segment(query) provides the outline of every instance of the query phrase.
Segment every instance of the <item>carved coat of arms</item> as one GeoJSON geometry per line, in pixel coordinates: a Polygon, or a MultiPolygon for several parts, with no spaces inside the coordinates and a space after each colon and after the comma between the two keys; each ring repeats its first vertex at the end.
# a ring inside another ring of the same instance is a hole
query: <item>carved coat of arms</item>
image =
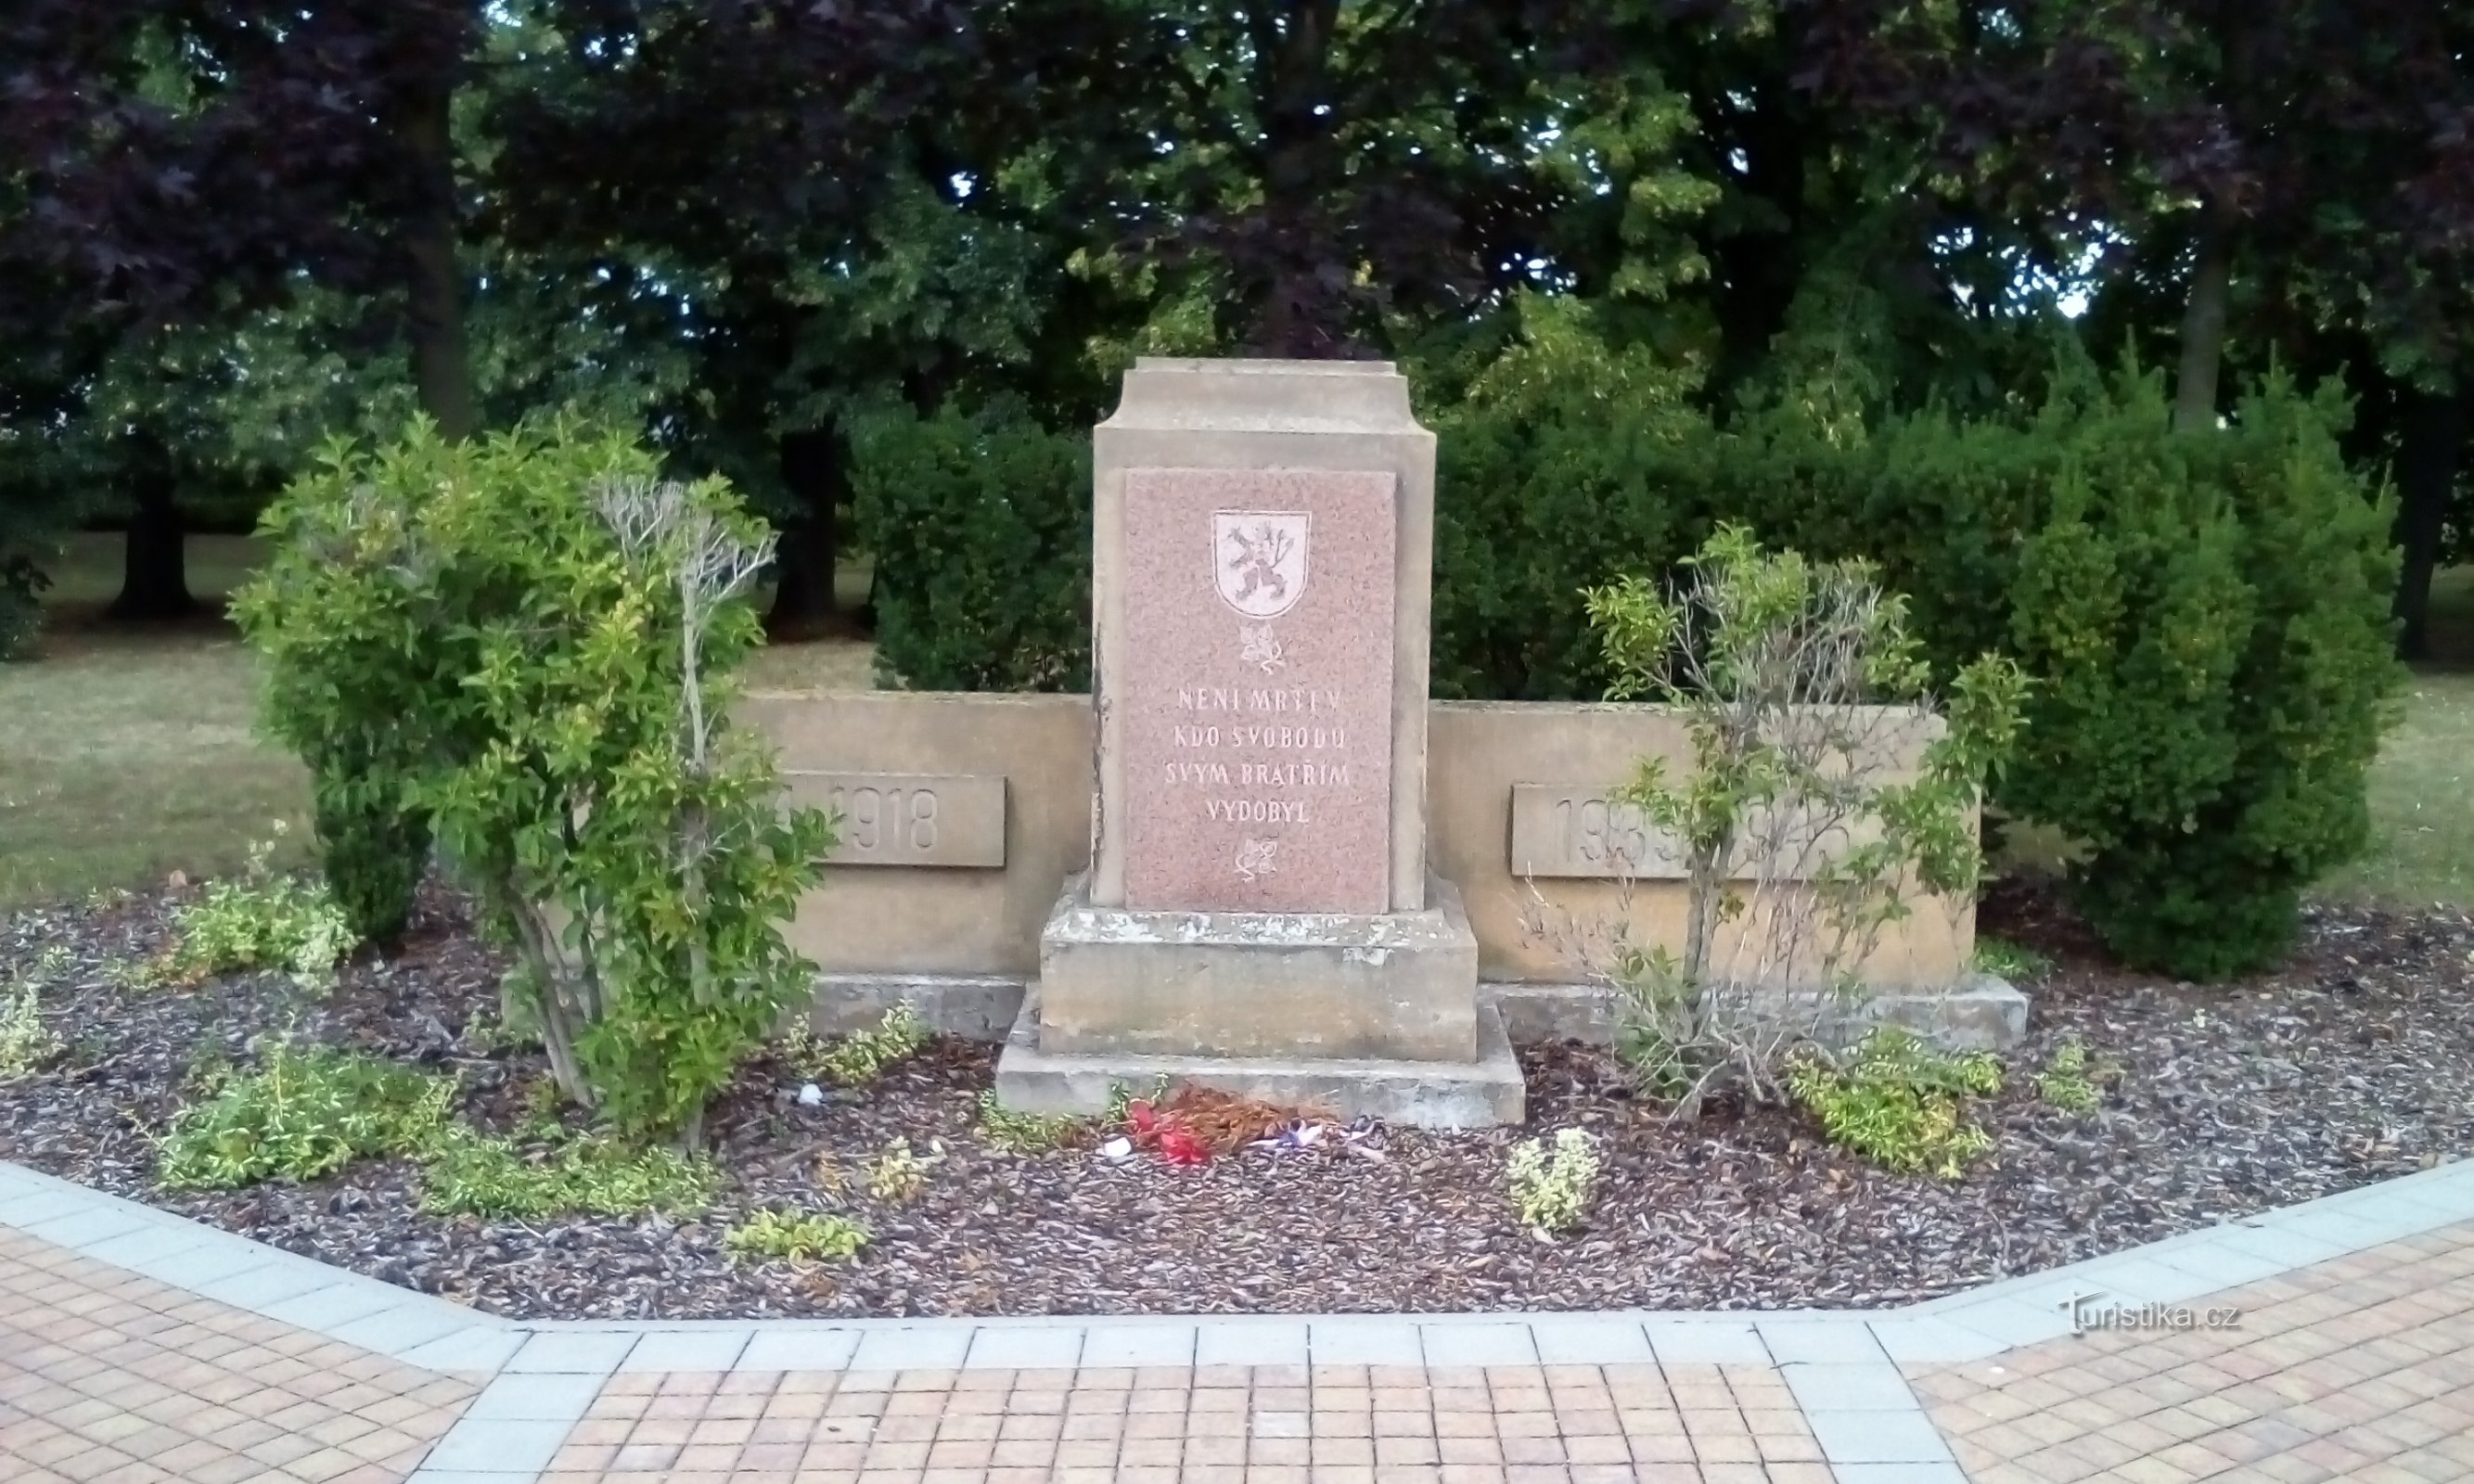
{"type": "Polygon", "coordinates": [[[1214,566],[1217,590],[1224,600],[1242,617],[1258,620],[1272,620],[1291,610],[1302,596],[1308,576],[1309,514],[1305,512],[1221,511],[1214,513],[1214,566]]]}

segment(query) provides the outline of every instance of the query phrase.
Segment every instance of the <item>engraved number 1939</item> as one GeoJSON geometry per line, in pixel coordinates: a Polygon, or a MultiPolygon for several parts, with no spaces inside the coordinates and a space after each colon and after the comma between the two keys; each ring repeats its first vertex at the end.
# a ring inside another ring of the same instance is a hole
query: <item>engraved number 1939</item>
{"type": "Polygon", "coordinates": [[[1637,868],[1645,858],[1647,842],[1640,811],[1630,806],[1614,807],[1602,797],[1577,800],[1567,797],[1555,801],[1567,855],[1598,865],[1617,862],[1637,868]]]}

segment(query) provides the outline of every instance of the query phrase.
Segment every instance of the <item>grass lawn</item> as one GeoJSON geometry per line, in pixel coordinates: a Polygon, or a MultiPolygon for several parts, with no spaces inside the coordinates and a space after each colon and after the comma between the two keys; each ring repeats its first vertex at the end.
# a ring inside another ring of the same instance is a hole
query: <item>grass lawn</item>
{"type": "MultiPolygon", "coordinates": [[[[278,818],[290,826],[279,859],[305,860],[307,777],[292,755],[263,741],[255,730],[257,678],[255,658],[220,616],[219,599],[244,579],[257,558],[257,543],[243,537],[193,536],[187,552],[190,588],[213,611],[192,622],[136,629],[105,624],[100,612],[117,591],[120,539],[112,535],[81,535],[56,576],[46,633],[35,662],[0,666],[0,909],[156,883],[177,868],[196,877],[231,871],[243,864],[251,840],[271,839],[278,818]]],[[[764,686],[865,687],[870,681],[870,645],[829,641],[762,650],[749,667],[749,683],[764,686]]],[[[867,573],[861,569],[839,579],[846,605],[863,600],[867,573]]]]}
{"type": "Polygon", "coordinates": [[[2368,796],[2375,836],[2370,853],[2323,883],[2327,895],[2403,907],[2449,906],[2474,909],[2474,567],[2441,572],[2434,582],[2432,627],[2436,663],[2417,667],[2407,692],[2400,719],[2370,776],[2368,796]]]}
{"type": "MultiPolygon", "coordinates": [[[[279,818],[288,821],[295,860],[305,835],[305,777],[294,759],[255,735],[255,661],[219,615],[163,629],[125,630],[102,623],[99,613],[117,588],[118,537],[80,536],[51,596],[52,620],[36,662],[0,667],[0,909],[158,881],[176,868],[196,876],[231,871],[279,818]]],[[[2376,835],[2372,852],[2324,884],[2328,895],[2402,906],[2474,906],[2474,568],[2442,573],[2433,596],[2438,662],[2416,670],[2396,729],[2371,777],[2369,796],[2376,835]]],[[[767,687],[866,688],[872,651],[862,642],[832,641],[766,648],[750,661],[748,683],[767,687]]],[[[249,538],[194,537],[189,547],[191,591],[214,600],[242,579],[256,557],[249,538]]],[[[845,606],[863,599],[866,575],[862,568],[839,575],[845,606]]]]}

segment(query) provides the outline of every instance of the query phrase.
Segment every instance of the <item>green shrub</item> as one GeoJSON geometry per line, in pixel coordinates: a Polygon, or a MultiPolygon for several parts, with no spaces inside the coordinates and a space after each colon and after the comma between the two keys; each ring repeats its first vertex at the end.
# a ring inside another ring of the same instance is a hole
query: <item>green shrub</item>
{"type": "Polygon", "coordinates": [[[425,422],[384,450],[334,445],[270,509],[262,528],[276,549],[234,610],[270,669],[269,724],[311,762],[363,776],[350,813],[399,814],[372,848],[392,858],[368,904],[380,916],[425,816],[444,856],[481,896],[488,929],[516,950],[505,1018],[538,1033],[565,1094],[628,1133],[678,1131],[694,1143],[707,1103],[812,981],[780,931],[818,871],[831,834],[818,811],[782,808],[770,751],[730,724],[728,673],[762,638],[745,596],[770,552],[770,539],[721,482],[657,483],[652,456],[627,440],[553,421],[451,443],[425,422]]]}
{"type": "MultiPolygon", "coordinates": [[[[1668,574],[1723,522],[1822,562],[1862,557],[1909,600],[1909,620],[1941,681],[1987,651],[2015,659],[2033,685],[2025,745],[1990,789],[1993,804],[2086,844],[2069,889],[2113,951],[2135,964],[2213,979],[2272,961],[2292,940],[2302,888],[2361,850],[2368,835],[2363,785],[2400,670],[2391,655],[2389,506],[2342,464],[2338,439],[2350,416],[2334,385],[2311,395],[2274,375],[2241,401],[2226,430],[2175,435],[2161,377],[2062,359],[2028,406],[1967,420],[1936,410],[1864,420],[1856,373],[1822,355],[1797,361],[1817,381],[1775,390],[1718,429],[1654,377],[1559,350],[1545,321],[1509,385],[1491,370],[1465,400],[1424,411],[1439,435],[1431,684],[1440,697],[1597,699],[1613,677],[1590,632],[1583,591],[1668,574]]],[[[967,689],[1072,688],[1087,680],[1088,437],[949,417],[884,424],[861,441],[861,521],[881,561],[884,655],[912,685],[967,689]]]]}
{"type": "Polygon", "coordinates": [[[636,1148],[607,1138],[565,1141],[530,1155],[512,1140],[486,1136],[457,1125],[441,1139],[424,1169],[423,1208],[440,1215],[470,1214],[501,1219],[532,1219],[570,1214],[632,1215],[646,1212],[689,1214],[707,1208],[720,1183],[720,1174],[711,1161],[661,1148],[636,1148]]]}
{"type": "Polygon", "coordinates": [[[314,823],[325,879],[333,897],[358,939],[390,949],[399,943],[406,928],[430,854],[429,818],[400,797],[407,770],[349,762],[330,753],[313,766],[314,823]]]}
{"type": "Polygon", "coordinates": [[[1780,1099],[1784,1062],[1861,993],[1858,973],[1890,925],[1911,916],[1916,896],[1972,903],[1981,864],[1974,820],[1984,782],[2015,743],[2024,681],[2014,664],[1987,655],[1956,675],[1936,734],[1918,735],[1935,701],[1902,596],[1884,593],[1866,562],[1821,562],[1765,549],[1740,527],[1724,524],[1693,557],[1687,581],[1672,596],[1637,577],[1586,595],[1618,697],[1648,696],[1677,708],[1691,744],[1690,766],[1670,780],[1661,757],[1644,757],[1613,801],[1676,842],[1686,896],[1682,946],[1637,945],[1614,923],[1612,953],[1588,966],[1619,989],[1619,1049],[1647,1091],[1695,1117],[1710,1095],[1733,1089],[1761,1103],[1780,1099]]]}
{"type": "Polygon", "coordinates": [[[827,1259],[847,1260],[870,1240],[870,1232],[860,1223],[837,1214],[766,1209],[731,1228],[724,1236],[724,1245],[735,1260],[764,1257],[802,1263],[827,1259]]]}
{"type": "Polygon", "coordinates": [[[25,980],[0,1005],[0,1083],[13,1082],[36,1073],[61,1052],[61,1041],[42,1022],[36,984],[25,980]]]}
{"type": "Polygon", "coordinates": [[[1999,1060],[1986,1053],[1953,1055],[1940,1052],[1906,1031],[1878,1026],[1850,1053],[1835,1058],[1810,1049],[1790,1066],[1787,1083],[1796,1100],[1820,1120],[1828,1138],[1892,1171],[1958,1179],[1968,1162],[1992,1148],[1992,1138],[1967,1118],[1967,1100],[1998,1093],[2002,1080],[1999,1060]]]}
{"type": "Polygon", "coordinates": [[[169,1187],[231,1188],[267,1180],[304,1182],[331,1174],[355,1158],[424,1154],[436,1146],[449,1129],[447,1110],[455,1093],[454,1079],[420,1072],[366,1054],[278,1040],[265,1047],[257,1071],[212,1074],[206,1098],[178,1112],[158,1144],[158,1179],[169,1187]]]}
{"type": "Polygon", "coordinates": [[[2039,679],[2027,754],[2000,795],[2006,809],[2058,826],[2089,847],[2070,872],[2074,896],[2109,946],[2127,960],[2199,980],[2227,977],[2277,960],[2294,937],[2301,889],[2368,843],[2365,781],[2401,672],[2392,651],[2390,509],[2344,467],[2336,438],[2347,417],[2333,389],[2308,400],[2278,377],[2240,402],[2231,430],[2204,435],[2160,435],[2168,406],[2160,378],[2124,378],[2113,399],[2058,434],[2048,511],[2021,552],[2009,621],[2011,648],[2039,679]]]}
{"type": "Polygon", "coordinates": [[[1819,559],[1866,558],[1911,602],[1911,621],[1940,677],[1988,650],[2014,659],[2032,682],[2024,744],[1990,791],[2005,814],[2053,826],[2087,847],[2069,877],[2072,895],[2117,955],[2191,978],[2225,977],[2273,961],[2292,938],[2301,888],[2364,847],[2368,834],[2364,784],[2400,671],[2390,653],[2389,505],[2344,466],[2337,439],[2350,416],[2334,386],[2310,396],[2274,375],[2241,401],[2227,430],[2175,435],[2161,377],[2064,363],[2040,404],[2021,416],[1959,421],[1934,411],[1862,424],[1819,416],[1823,392],[1777,397],[1729,427],[1638,436],[1579,391],[1552,412],[1526,407],[1508,430],[1497,413],[1447,421],[1439,492],[1435,672],[1440,693],[1562,698],[1593,696],[1612,675],[1577,658],[1592,568],[1656,578],[1721,520],[1819,559]],[[1531,523],[1528,510],[1564,489],[1589,492],[1579,507],[1531,523]],[[1537,470],[1552,470],[1555,489],[1531,488],[1537,470]]]}
{"type": "Polygon", "coordinates": [[[1543,1235],[1566,1230],[1576,1225],[1591,1198],[1602,1164],[1589,1134],[1574,1127],[1556,1131],[1549,1154],[1546,1142],[1537,1138],[1522,1141],[1513,1149],[1506,1168],[1510,1198],[1522,1225],[1543,1235]]]}
{"type": "Polygon", "coordinates": [[[156,981],[191,984],[218,974],[254,969],[284,969],[304,989],[322,991],[333,987],[336,967],[358,942],[349,920],[323,883],[312,885],[269,870],[270,841],[253,843],[243,880],[211,882],[199,900],[177,907],[171,916],[178,938],[151,973],[156,981]]]}
{"type": "Polygon", "coordinates": [[[1051,434],[1025,420],[947,412],[927,421],[896,416],[864,421],[853,433],[852,481],[860,538],[874,554],[878,656],[881,669],[910,689],[950,691],[1071,691],[1088,688],[1090,674],[1091,488],[1089,433],[1051,434]]]}
{"type": "Polygon", "coordinates": [[[1088,1135],[1087,1121],[1066,1115],[1041,1115],[1007,1110],[1001,1106],[993,1089],[982,1089],[977,1101],[977,1124],[984,1142],[1003,1152],[1020,1155],[1036,1155],[1078,1145],[1088,1135]]]}
{"type": "Polygon", "coordinates": [[[872,1199],[891,1204],[907,1204],[924,1192],[931,1169],[945,1158],[940,1145],[924,1156],[913,1152],[907,1137],[896,1137],[864,1165],[866,1191],[872,1199]]]}
{"type": "Polygon", "coordinates": [[[785,1044],[785,1057],[792,1068],[806,1078],[856,1088],[872,1083],[887,1068],[917,1054],[929,1042],[927,1028],[910,1003],[901,1002],[886,1010],[875,1027],[824,1040],[817,1039],[803,1022],[793,1028],[785,1044]]]}
{"type": "Polygon", "coordinates": [[[2040,1098],[2066,1112],[2079,1113],[2093,1110],[2098,1104],[2098,1088],[2091,1078],[2086,1047],[2074,1037],[2056,1049],[2046,1069],[2035,1075],[2040,1098]]]}
{"type": "Polygon", "coordinates": [[[2013,982],[2036,980],[2050,972],[2055,964],[2050,956],[1996,937],[1979,936],[1975,946],[1973,961],[1976,970],[2013,982]]]}

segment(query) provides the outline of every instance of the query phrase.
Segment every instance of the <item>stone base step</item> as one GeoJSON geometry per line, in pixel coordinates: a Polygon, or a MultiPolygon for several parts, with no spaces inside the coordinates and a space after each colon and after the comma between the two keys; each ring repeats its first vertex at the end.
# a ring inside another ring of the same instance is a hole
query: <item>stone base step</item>
{"type": "Polygon", "coordinates": [[[1161,1076],[1174,1087],[1190,1083],[1286,1107],[1313,1108],[1344,1120],[1369,1114],[1389,1123],[1427,1129],[1460,1130],[1519,1124],[1524,1118],[1524,1080],[1498,1014],[1490,1003],[1478,1007],[1478,1058],[1472,1062],[1048,1053],[1038,1043],[1038,987],[1032,985],[998,1061],[995,1087],[1001,1106],[1021,1112],[1085,1115],[1103,1112],[1119,1084],[1146,1097],[1161,1076]]]}

